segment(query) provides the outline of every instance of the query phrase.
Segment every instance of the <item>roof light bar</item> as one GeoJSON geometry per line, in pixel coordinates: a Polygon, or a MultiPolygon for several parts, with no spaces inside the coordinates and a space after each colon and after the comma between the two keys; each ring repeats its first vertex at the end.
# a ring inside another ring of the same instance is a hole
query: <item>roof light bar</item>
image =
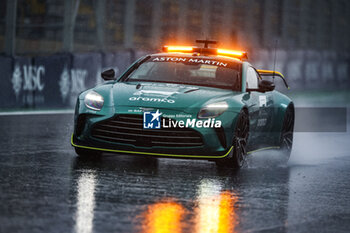
{"type": "Polygon", "coordinates": [[[217,49],[217,53],[221,55],[225,55],[230,56],[241,58],[247,58],[247,54],[246,52],[238,51],[231,50],[221,49],[217,49]]]}
{"type": "Polygon", "coordinates": [[[166,52],[193,52],[193,47],[189,46],[164,46],[163,49],[166,52]]]}
{"type": "Polygon", "coordinates": [[[166,52],[171,52],[190,53],[194,53],[194,52],[207,55],[219,55],[231,57],[241,59],[247,59],[247,53],[242,51],[238,51],[222,49],[212,48],[201,48],[189,46],[163,46],[163,51],[166,52]]]}

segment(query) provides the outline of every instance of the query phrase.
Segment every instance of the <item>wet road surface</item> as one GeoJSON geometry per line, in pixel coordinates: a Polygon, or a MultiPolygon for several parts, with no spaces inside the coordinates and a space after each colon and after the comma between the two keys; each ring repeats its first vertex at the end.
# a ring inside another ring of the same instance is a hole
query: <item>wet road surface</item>
{"type": "Polygon", "coordinates": [[[262,152],[252,155],[247,166],[240,171],[217,170],[215,164],[207,161],[140,158],[136,156],[124,156],[106,155],[101,159],[90,161],[77,158],[70,144],[73,116],[71,114],[45,115],[0,116],[1,133],[0,140],[0,232],[208,232],[350,232],[350,133],[296,133],[292,157],[287,165],[279,164],[273,152],[262,152]]]}

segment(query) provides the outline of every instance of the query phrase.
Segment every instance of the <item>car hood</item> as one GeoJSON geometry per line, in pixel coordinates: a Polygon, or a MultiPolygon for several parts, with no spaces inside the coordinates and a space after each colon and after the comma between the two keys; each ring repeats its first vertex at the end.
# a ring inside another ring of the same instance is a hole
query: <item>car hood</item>
{"type": "MultiPolygon", "coordinates": [[[[118,83],[111,84],[109,96],[112,98],[110,103],[116,107],[121,106],[167,109],[177,109],[181,111],[191,111],[190,108],[200,108],[205,104],[222,101],[236,93],[231,90],[200,86],[177,84],[160,83],[150,82],[116,82],[118,83]]],[[[98,88],[94,89],[99,92],[98,88]]]]}

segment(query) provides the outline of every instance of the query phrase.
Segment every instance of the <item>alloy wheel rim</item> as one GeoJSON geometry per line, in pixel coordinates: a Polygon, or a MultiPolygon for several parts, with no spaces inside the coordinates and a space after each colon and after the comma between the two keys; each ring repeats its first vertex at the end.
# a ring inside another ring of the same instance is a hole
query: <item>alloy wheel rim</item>
{"type": "Polygon", "coordinates": [[[248,118],[246,114],[241,114],[238,120],[235,136],[235,142],[237,157],[239,166],[241,166],[244,162],[247,152],[246,150],[247,140],[249,132],[249,125],[248,118]]]}

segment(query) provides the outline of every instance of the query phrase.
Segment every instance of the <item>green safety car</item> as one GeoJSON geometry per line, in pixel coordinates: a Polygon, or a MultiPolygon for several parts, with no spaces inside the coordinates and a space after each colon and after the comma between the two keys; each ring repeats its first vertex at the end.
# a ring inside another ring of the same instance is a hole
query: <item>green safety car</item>
{"type": "Polygon", "coordinates": [[[99,155],[104,152],[161,157],[192,159],[203,159],[215,161],[218,166],[239,168],[243,165],[247,155],[255,151],[269,149],[278,150],[283,158],[288,159],[292,150],[294,119],[294,106],[291,99],[275,90],[274,82],[265,78],[267,76],[280,77],[288,88],[288,86],[282,74],[276,71],[258,70],[247,61],[247,53],[243,52],[210,47],[216,41],[200,40],[205,46],[163,46],[163,52],[144,56],[131,65],[120,77],[116,77],[113,69],[105,71],[101,74],[106,82],[83,92],[78,96],[75,112],[74,132],[71,137],[71,143],[75,148],[76,153],[81,156],[99,155]]]}

